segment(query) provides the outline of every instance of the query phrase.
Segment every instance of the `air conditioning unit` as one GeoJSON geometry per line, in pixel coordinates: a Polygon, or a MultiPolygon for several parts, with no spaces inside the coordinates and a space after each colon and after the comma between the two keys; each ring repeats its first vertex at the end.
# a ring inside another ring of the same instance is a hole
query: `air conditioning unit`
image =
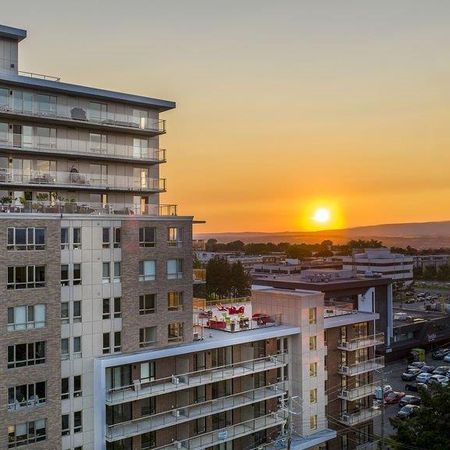
{"type": "Polygon", "coordinates": [[[141,381],[138,379],[134,380],[133,381],[133,387],[134,391],[139,391],[141,388],[141,381]]]}
{"type": "Polygon", "coordinates": [[[180,410],[177,409],[172,411],[172,415],[175,417],[180,417],[180,410]]]}
{"type": "Polygon", "coordinates": [[[173,444],[174,445],[176,449],[182,449],[182,443],[178,441],[174,441],[173,444]]]}
{"type": "Polygon", "coordinates": [[[172,376],[171,378],[172,384],[177,385],[180,383],[180,378],[173,375],[172,376]]]}

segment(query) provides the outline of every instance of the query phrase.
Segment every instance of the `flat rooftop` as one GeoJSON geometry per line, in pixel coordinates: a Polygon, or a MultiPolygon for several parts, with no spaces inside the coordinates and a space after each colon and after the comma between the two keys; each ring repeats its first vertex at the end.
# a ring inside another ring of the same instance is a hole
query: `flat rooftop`
{"type": "Polygon", "coordinates": [[[22,29],[12,27],[4,25],[0,25],[0,37],[16,40],[19,42],[24,39],[25,39],[27,35],[27,31],[22,29]]]}

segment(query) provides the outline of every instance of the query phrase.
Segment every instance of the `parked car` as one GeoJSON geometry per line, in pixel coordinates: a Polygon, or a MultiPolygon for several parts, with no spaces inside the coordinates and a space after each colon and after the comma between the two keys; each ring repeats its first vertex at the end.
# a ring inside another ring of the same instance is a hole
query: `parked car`
{"type": "Polygon", "coordinates": [[[439,384],[443,386],[447,386],[449,382],[449,378],[447,376],[441,375],[432,375],[430,379],[428,380],[428,384],[439,384]]]}
{"type": "Polygon", "coordinates": [[[413,368],[417,368],[421,369],[422,367],[426,365],[426,363],[422,361],[416,361],[409,364],[408,365],[408,369],[413,368]]]}
{"type": "Polygon", "coordinates": [[[446,375],[450,370],[450,366],[438,366],[433,372],[434,375],[446,375]]]}
{"type": "Polygon", "coordinates": [[[423,383],[410,383],[405,385],[405,391],[416,392],[417,392],[421,389],[426,389],[428,388],[427,384],[423,383]]]}
{"type": "Polygon", "coordinates": [[[399,402],[399,407],[401,408],[409,404],[410,405],[420,405],[421,401],[420,397],[412,395],[405,395],[399,402]]]}
{"type": "Polygon", "coordinates": [[[427,383],[429,379],[434,375],[430,373],[420,373],[416,378],[416,382],[419,383],[427,383]]]}
{"type": "Polygon", "coordinates": [[[417,368],[415,369],[409,369],[406,371],[401,375],[401,379],[404,381],[411,381],[416,379],[416,378],[422,371],[422,370],[417,368]]]}
{"type": "Polygon", "coordinates": [[[409,405],[409,404],[404,406],[398,411],[397,416],[401,419],[406,419],[410,417],[416,413],[420,407],[421,406],[415,405],[409,405]]]}
{"type": "MultiPolygon", "coordinates": [[[[378,385],[375,389],[373,396],[373,397],[377,399],[381,399],[382,395],[381,394],[381,387],[379,386],[378,385]]],[[[383,397],[385,397],[388,393],[393,391],[393,389],[391,385],[384,385],[383,393],[383,397]]]]}
{"type": "Polygon", "coordinates": [[[424,365],[420,370],[425,373],[433,373],[434,369],[435,371],[435,366],[428,365],[424,365]]]}
{"type": "Polygon", "coordinates": [[[450,354],[450,349],[444,348],[442,349],[438,349],[432,352],[432,358],[435,360],[442,360],[449,352],[450,354]]]}
{"type": "Polygon", "coordinates": [[[443,357],[443,361],[445,362],[449,362],[450,364],[450,353],[448,354],[443,357]]]}
{"type": "Polygon", "coordinates": [[[406,394],[404,392],[396,391],[392,391],[385,395],[384,400],[385,403],[388,404],[395,404],[399,402],[406,394]]]}

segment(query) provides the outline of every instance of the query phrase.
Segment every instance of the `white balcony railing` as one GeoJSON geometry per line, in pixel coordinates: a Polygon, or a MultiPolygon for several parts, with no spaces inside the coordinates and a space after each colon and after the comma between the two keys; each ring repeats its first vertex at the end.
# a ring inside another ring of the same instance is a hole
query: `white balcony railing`
{"type": "Polygon", "coordinates": [[[106,142],[95,142],[85,141],[77,139],[53,138],[42,136],[26,136],[22,134],[9,133],[0,139],[0,148],[10,148],[18,151],[42,153],[50,153],[72,155],[84,155],[90,157],[97,158],[102,157],[112,159],[126,159],[150,162],[166,162],[166,150],[137,145],[138,146],[106,142]]]}
{"type": "Polygon", "coordinates": [[[373,371],[384,367],[384,357],[379,357],[368,360],[362,362],[347,366],[346,365],[342,366],[338,369],[339,373],[344,375],[351,376],[373,371]]]}
{"type": "Polygon", "coordinates": [[[285,381],[268,386],[262,387],[220,398],[190,405],[167,411],[138,418],[130,421],[108,426],[106,433],[106,439],[111,442],[168,427],[181,423],[249,405],[261,401],[284,396],[286,392],[285,381]]]}
{"type": "Polygon", "coordinates": [[[357,412],[349,413],[345,412],[340,414],[339,421],[345,424],[351,426],[370,420],[377,416],[381,414],[381,410],[373,408],[366,408],[368,409],[363,409],[357,412]]]}
{"type": "Polygon", "coordinates": [[[371,347],[384,344],[385,340],[384,339],[384,333],[379,333],[374,335],[355,338],[351,340],[339,343],[337,347],[339,349],[348,351],[352,351],[364,348],[371,347]]]}
{"type": "Polygon", "coordinates": [[[375,383],[365,385],[361,386],[350,389],[342,389],[338,395],[339,398],[344,399],[349,401],[353,401],[362,398],[373,395],[377,386],[379,386],[375,383]]]}
{"type": "Polygon", "coordinates": [[[58,105],[54,103],[44,103],[34,102],[27,108],[20,104],[15,106],[12,95],[5,104],[0,105],[0,113],[4,113],[26,117],[30,116],[34,116],[47,119],[54,119],[67,120],[79,123],[96,124],[105,127],[118,127],[127,128],[135,130],[143,130],[158,134],[165,132],[165,121],[148,117],[144,113],[140,111],[135,114],[130,114],[102,111],[95,111],[85,107],[62,105],[58,105]]]}
{"type": "Polygon", "coordinates": [[[51,185],[69,188],[82,187],[87,189],[92,188],[99,189],[135,191],[163,192],[167,189],[165,179],[156,179],[145,177],[137,177],[121,175],[103,175],[88,173],[34,170],[26,171],[15,169],[0,169],[0,184],[23,185],[31,186],[40,185],[51,185]]]}
{"type": "Polygon", "coordinates": [[[288,362],[288,353],[278,354],[256,359],[234,363],[226,366],[216,367],[199,371],[153,380],[149,382],[133,384],[107,390],[106,395],[106,404],[111,405],[118,404],[159,395],[224,380],[230,379],[285,366],[288,362]]]}

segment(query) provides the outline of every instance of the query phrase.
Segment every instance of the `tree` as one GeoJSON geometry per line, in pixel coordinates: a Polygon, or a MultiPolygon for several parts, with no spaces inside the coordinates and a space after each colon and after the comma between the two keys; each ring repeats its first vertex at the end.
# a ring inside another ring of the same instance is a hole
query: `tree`
{"type": "Polygon", "coordinates": [[[287,256],[290,258],[299,259],[303,259],[307,257],[311,257],[312,256],[312,252],[309,245],[305,244],[295,244],[290,246],[290,247],[287,251],[287,256]]]}
{"type": "Polygon", "coordinates": [[[231,296],[237,298],[242,297],[246,297],[250,295],[251,287],[251,278],[249,274],[245,270],[241,262],[237,261],[238,262],[232,264],[230,269],[231,275],[231,296]]]}
{"type": "Polygon", "coordinates": [[[450,417],[450,388],[434,385],[421,391],[422,404],[415,414],[406,420],[402,420],[398,418],[391,418],[390,421],[396,432],[392,439],[392,445],[395,450],[405,450],[416,448],[431,450],[437,450],[450,449],[450,429],[449,425],[450,417]]]}
{"type": "Polygon", "coordinates": [[[207,263],[206,270],[206,291],[208,298],[225,298],[230,294],[231,288],[231,273],[230,266],[226,259],[222,258],[213,258],[207,263]]]}
{"type": "Polygon", "coordinates": [[[211,252],[216,250],[216,246],[218,241],[216,240],[218,239],[209,238],[211,239],[208,239],[205,245],[205,250],[211,252]]]}

